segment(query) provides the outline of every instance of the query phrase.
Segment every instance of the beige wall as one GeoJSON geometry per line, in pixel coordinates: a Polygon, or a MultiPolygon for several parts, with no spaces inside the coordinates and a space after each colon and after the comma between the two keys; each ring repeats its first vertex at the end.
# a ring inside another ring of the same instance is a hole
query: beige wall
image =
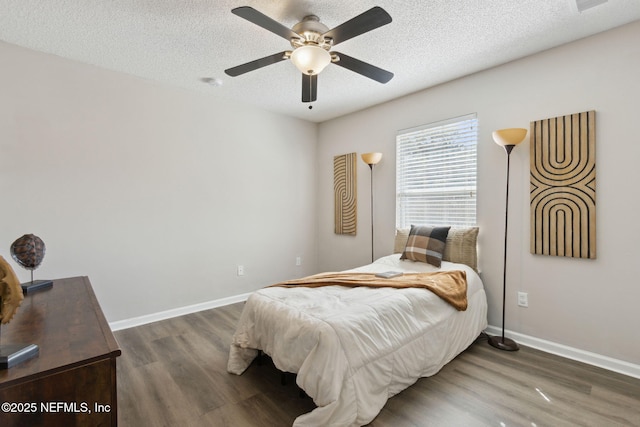
{"type": "Polygon", "coordinates": [[[640,365],[638,260],[640,252],[636,237],[640,232],[640,200],[635,196],[640,178],[640,147],[637,127],[640,108],[640,21],[629,25],[402,98],[373,108],[321,124],[319,131],[319,268],[323,270],[345,269],[366,263],[370,260],[369,189],[369,168],[362,162],[358,162],[358,232],[356,237],[333,235],[332,157],[342,153],[377,151],[384,153],[384,158],[375,171],[376,199],[376,256],[386,255],[392,251],[395,217],[395,135],[398,130],[475,112],[479,118],[478,221],[480,228],[480,265],[490,304],[489,323],[501,327],[505,165],[505,152],[490,139],[492,130],[508,127],[529,127],[530,121],[594,109],[597,113],[597,228],[598,259],[590,260],[537,256],[529,254],[529,142],[517,147],[511,155],[511,174],[507,311],[507,329],[531,336],[640,365]],[[516,303],[516,291],[526,291],[529,295],[529,308],[519,308],[516,303]]]}
{"type": "MultiPolygon", "coordinates": [[[[10,260],[9,245],[24,233],[35,233],[48,244],[44,264],[35,272],[36,279],[88,275],[107,317],[112,322],[242,294],[282,279],[315,272],[317,259],[315,194],[317,125],[221,101],[215,97],[182,90],[0,43],[0,192],[2,199],[0,234],[0,254],[10,260]],[[236,276],[236,264],[244,264],[246,276],[236,276]],[[304,264],[296,268],[295,257],[301,256],[304,264]]],[[[27,281],[30,274],[13,263],[21,280],[27,281]]]]}

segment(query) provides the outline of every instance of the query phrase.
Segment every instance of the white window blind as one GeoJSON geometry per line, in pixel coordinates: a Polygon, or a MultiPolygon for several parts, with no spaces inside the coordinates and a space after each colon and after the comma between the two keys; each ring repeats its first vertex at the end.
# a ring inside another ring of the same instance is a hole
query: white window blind
{"type": "Polygon", "coordinates": [[[450,226],[471,226],[476,224],[476,191],[478,126],[476,114],[463,116],[418,127],[399,131],[396,138],[397,160],[396,177],[396,224],[398,228],[408,228],[412,225],[450,226]]]}

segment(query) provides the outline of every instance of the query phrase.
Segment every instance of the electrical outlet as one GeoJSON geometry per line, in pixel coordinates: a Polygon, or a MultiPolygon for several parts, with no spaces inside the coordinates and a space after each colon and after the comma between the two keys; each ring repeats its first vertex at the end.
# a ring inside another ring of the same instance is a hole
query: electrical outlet
{"type": "Polygon", "coordinates": [[[528,307],[528,293],[524,292],[518,292],[518,305],[522,307],[528,307]]]}
{"type": "Polygon", "coordinates": [[[239,276],[243,276],[245,274],[244,267],[243,265],[238,265],[237,268],[237,275],[239,276]]]}
{"type": "Polygon", "coordinates": [[[297,256],[296,259],[296,266],[301,266],[302,264],[302,258],[299,256],[297,256]]]}

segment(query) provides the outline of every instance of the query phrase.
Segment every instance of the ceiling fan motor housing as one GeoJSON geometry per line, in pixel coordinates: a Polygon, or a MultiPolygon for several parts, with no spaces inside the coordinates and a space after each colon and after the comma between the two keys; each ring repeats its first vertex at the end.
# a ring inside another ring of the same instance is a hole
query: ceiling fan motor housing
{"type": "Polygon", "coordinates": [[[292,47],[295,48],[305,45],[314,44],[327,50],[331,49],[331,39],[324,39],[323,34],[329,31],[328,27],[320,22],[318,17],[314,15],[309,15],[304,17],[302,21],[293,26],[292,30],[302,38],[298,39],[292,39],[291,42],[292,47]]]}

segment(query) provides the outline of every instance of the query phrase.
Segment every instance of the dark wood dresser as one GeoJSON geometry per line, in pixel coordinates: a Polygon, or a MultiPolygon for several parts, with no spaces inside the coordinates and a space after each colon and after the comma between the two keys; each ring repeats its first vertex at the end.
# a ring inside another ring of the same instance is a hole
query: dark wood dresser
{"type": "Polygon", "coordinates": [[[2,326],[0,339],[3,344],[35,344],[39,346],[39,355],[6,370],[0,370],[0,426],[117,426],[116,358],[120,355],[121,351],[103,314],[87,276],[54,280],[53,288],[27,295],[11,322],[2,326]]]}

